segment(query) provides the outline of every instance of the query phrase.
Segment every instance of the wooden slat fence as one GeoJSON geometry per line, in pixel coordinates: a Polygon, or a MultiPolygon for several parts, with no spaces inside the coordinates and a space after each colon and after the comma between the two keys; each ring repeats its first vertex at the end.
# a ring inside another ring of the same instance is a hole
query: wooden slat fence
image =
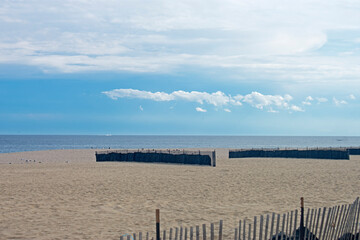
{"type": "MultiPolygon", "coordinates": [[[[360,202],[358,197],[352,204],[335,206],[330,208],[304,209],[303,217],[298,210],[291,211],[283,214],[275,214],[275,213],[259,216],[255,216],[253,220],[240,220],[230,232],[223,232],[223,221],[221,220],[217,223],[212,223],[209,225],[204,224],[193,227],[183,227],[171,228],[167,231],[162,231],[161,236],[161,240],[220,240],[227,239],[234,240],[360,240],[359,236],[360,228],[360,202]],[[301,221],[302,216],[303,218],[304,227],[300,227],[301,221]],[[210,226],[210,231],[207,230],[210,226]],[[300,236],[305,236],[301,239],[300,236]]],[[[143,235],[145,240],[156,240],[156,237],[150,237],[148,232],[144,236],[141,232],[138,234],[128,235],[120,237],[121,240],[134,239],[143,240],[143,235]]]]}

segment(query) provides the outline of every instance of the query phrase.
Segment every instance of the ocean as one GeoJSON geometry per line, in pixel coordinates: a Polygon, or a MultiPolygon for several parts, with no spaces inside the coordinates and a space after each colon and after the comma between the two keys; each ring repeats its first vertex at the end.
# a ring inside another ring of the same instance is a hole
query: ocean
{"type": "Polygon", "coordinates": [[[0,135],[0,153],[31,151],[59,149],[88,149],[92,148],[101,149],[139,149],[143,148],[147,149],[188,148],[281,148],[332,147],[360,147],[360,137],[342,137],[338,136],[330,137],[308,136],[215,136],[141,136],[133,135],[129,136],[119,135],[113,135],[109,136],[105,135],[0,135]]]}

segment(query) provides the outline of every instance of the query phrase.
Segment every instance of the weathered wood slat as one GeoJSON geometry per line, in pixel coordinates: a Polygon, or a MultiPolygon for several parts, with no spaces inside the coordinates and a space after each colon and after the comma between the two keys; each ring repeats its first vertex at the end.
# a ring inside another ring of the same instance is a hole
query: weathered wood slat
{"type": "Polygon", "coordinates": [[[289,235],[289,228],[288,230],[289,224],[289,212],[287,213],[286,222],[286,228],[285,233],[288,237],[289,235]]]}
{"type": "Polygon", "coordinates": [[[348,240],[349,238],[349,233],[351,233],[351,227],[350,227],[352,224],[353,220],[354,204],[351,204],[350,207],[349,213],[345,229],[346,237],[346,239],[344,240],[348,240]]]}
{"type": "Polygon", "coordinates": [[[189,234],[190,240],[193,240],[193,227],[190,227],[190,236],[189,234]]]}
{"type": "Polygon", "coordinates": [[[133,233],[133,240],[136,240],[136,233],[133,233]]]}
{"type": "Polygon", "coordinates": [[[241,240],[241,225],[242,223],[240,219],[239,224],[238,230],[239,228],[238,233],[238,240],[241,240]]]}
{"type": "Polygon", "coordinates": [[[264,218],[262,214],[260,217],[259,233],[259,240],[262,240],[263,230],[263,218],[264,218]]]}
{"type": "Polygon", "coordinates": [[[236,228],[235,227],[234,240],[238,240],[238,229],[236,228]]]}
{"type": "Polygon", "coordinates": [[[188,234],[188,228],[186,227],[185,229],[184,240],[187,240],[188,234]]]}
{"type": "Polygon", "coordinates": [[[265,240],[269,239],[267,237],[268,233],[269,219],[270,217],[267,213],[266,220],[265,229],[264,236],[264,240],[265,240]]]}
{"type": "Polygon", "coordinates": [[[310,240],[314,240],[314,236],[316,236],[315,233],[316,229],[315,231],[316,227],[316,222],[318,214],[318,209],[314,209],[313,221],[312,224],[311,233],[312,233],[310,237],[310,240]]]}
{"type": "Polygon", "coordinates": [[[251,240],[251,222],[248,226],[248,240],[251,240]]]}
{"type": "Polygon", "coordinates": [[[326,207],[324,207],[323,210],[322,218],[319,231],[319,240],[322,240],[322,237],[321,239],[322,235],[322,231],[324,224],[326,211],[326,207]]]}
{"type": "Polygon", "coordinates": [[[307,229],[308,227],[308,223],[310,210],[308,207],[307,211],[305,225],[306,229],[305,227],[305,233],[304,235],[305,239],[308,234],[308,229],[307,229]]]}
{"type": "Polygon", "coordinates": [[[276,231],[276,240],[279,240],[279,237],[278,239],[279,235],[279,228],[280,218],[280,214],[277,215],[276,231]]]}
{"type": "Polygon", "coordinates": [[[294,240],[296,237],[296,233],[297,225],[298,211],[299,210],[295,210],[294,217],[294,240]]]}
{"type": "Polygon", "coordinates": [[[180,229],[179,240],[182,240],[183,236],[183,227],[180,227],[180,229]]]}
{"type": "Polygon", "coordinates": [[[203,233],[203,240],[206,240],[206,224],[204,224],[202,225],[203,233]]]}
{"type": "Polygon", "coordinates": [[[343,205],[340,210],[340,215],[336,225],[335,237],[339,236],[341,234],[339,230],[340,226],[341,219],[343,210],[343,205]]]}
{"type": "Polygon", "coordinates": [[[196,226],[196,240],[199,240],[200,238],[200,233],[199,226],[196,226]]]}
{"type": "Polygon", "coordinates": [[[313,219],[314,209],[311,209],[310,216],[310,221],[308,227],[307,225],[308,230],[307,233],[309,234],[305,235],[308,237],[306,238],[310,240],[311,234],[312,236],[312,232],[311,230],[313,229],[311,229],[313,225],[313,219]]]}
{"type": "Polygon", "coordinates": [[[342,222],[342,227],[340,228],[341,232],[340,236],[343,236],[341,235],[345,234],[345,227],[346,219],[347,219],[350,207],[349,206],[345,206],[345,210],[346,214],[345,213],[344,220],[342,222]]]}
{"type": "Polygon", "coordinates": [[[256,240],[256,234],[257,222],[257,218],[255,215],[254,219],[254,223],[253,236],[253,240],[256,240]]]}
{"type": "Polygon", "coordinates": [[[149,233],[147,231],[146,236],[146,240],[149,240],[149,233]]]}
{"type": "Polygon", "coordinates": [[[313,235],[317,236],[318,229],[320,217],[321,215],[321,209],[320,207],[317,213],[317,218],[315,228],[315,234],[313,235]]]}
{"type": "Polygon", "coordinates": [[[174,240],[178,240],[179,229],[176,227],[175,230],[175,235],[174,240]]]}
{"type": "Polygon", "coordinates": [[[275,217],[275,213],[272,213],[272,218],[271,222],[270,235],[269,237],[272,238],[273,236],[274,225],[275,217]]]}
{"type": "Polygon", "coordinates": [[[286,214],[283,214],[282,226],[281,235],[281,240],[285,239],[284,238],[285,224],[285,222],[286,214]]]}
{"type": "Polygon", "coordinates": [[[336,211],[337,206],[336,206],[332,208],[331,211],[330,216],[327,222],[326,227],[325,229],[324,227],[324,236],[325,238],[323,239],[328,240],[329,238],[329,234],[333,218],[334,215],[336,211]]]}
{"type": "Polygon", "coordinates": [[[243,223],[243,240],[246,240],[246,220],[244,220],[243,223]]]}
{"type": "Polygon", "coordinates": [[[219,240],[222,240],[222,236],[223,232],[222,233],[223,229],[222,231],[223,227],[223,220],[220,220],[219,225],[219,240]]]}
{"type": "Polygon", "coordinates": [[[290,216],[290,224],[289,228],[290,230],[289,235],[291,240],[293,234],[293,230],[292,226],[293,220],[293,211],[291,211],[290,216]]]}
{"type": "Polygon", "coordinates": [[[327,228],[330,218],[330,216],[332,212],[332,208],[330,208],[329,207],[328,212],[325,224],[324,225],[324,230],[323,239],[326,240],[327,228]]]}
{"type": "Polygon", "coordinates": [[[215,239],[214,232],[214,223],[211,223],[210,236],[210,240],[214,240],[215,239]]]}
{"type": "Polygon", "coordinates": [[[142,232],[139,232],[139,240],[142,240],[142,232]]]}
{"type": "Polygon", "coordinates": [[[172,240],[172,236],[173,230],[174,229],[170,228],[169,236],[169,240],[172,240]]]}
{"type": "Polygon", "coordinates": [[[332,218],[331,225],[329,231],[329,239],[333,239],[334,236],[336,231],[336,223],[338,219],[339,212],[339,208],[340,207],[336,208],[333,219],[332,218]]]}
{"type": "Polygon", "coordinates": [[[356,221],[354,225],[355,225],[354,235],[355,234],[359,233],[358,232],[358,227],[360,223],[359,224],[360,209],[360,201],[358,197],[357,199],[357,205],[356,203],[357,208],[356,215],[357,215],[356,217],[356,221]]]}
{"type": "Polygon", "coordinates": [[[163,239],[161,240],[166,240],[166,230],[164,230],[163,233],[163,239]]]}
{"type": "Polygon", "coordinates": [[[335,220],[339,207],[335,206],[334,212],[333,212],[331,220],[329,223],[328,234],[328,239],[331,239],[334,228],[335,220]]]}

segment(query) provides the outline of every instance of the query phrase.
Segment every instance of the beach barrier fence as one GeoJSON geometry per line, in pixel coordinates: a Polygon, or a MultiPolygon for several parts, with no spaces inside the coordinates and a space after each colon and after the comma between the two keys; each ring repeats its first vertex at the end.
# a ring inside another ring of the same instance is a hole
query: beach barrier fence
{"type": "MultiPolygon", "coordinates": [[[[229,158],[299,158],[322,159],[327,159],[348,160],[350,159],[349,155],[350,151],[347,148],[317,148],[295,149],[267,149],[264,148],[260,149],[229,149],[229,158]]],[[[351,152],[356,152],[356,149],[352,149],[351,152]]],[[[360,149],[359,152],[360,155],[360,149]]]]}
{"type": "Polygon", "coordinates": [[[161,163],[184,164],[201,165],[216,166],[216,151],[203,151],[172,149],[163,150],[153,149],[139,149],[137,150],[119,150],[97,151],[95,154],[96,158],[96,162],[106,162],[110,161],[121,162],[132,162],[155,163],[161,163]]]}
{"type": "Polygon", "coordinates": [[[349,150],[348,151],[350,155],[360,155],[360,148],[352,147],[347,149],[349,150]]]}
{"type": "Polygon", "coordinates": [[[234,240],[359,240],[360,223],[359,219],[360,211],[360,202],[358,198],[351,204],[340,205],[328,208],[309,209],[305,210],[302,198],[300,212],[296,210],[281,214],[277,214],[273,213],[259,216],[255,216],[253,220],[244,219],[239,221],[233,229],[229,232],[223,233],[223,221],[221,220],[216,224],[204,224],[193,227],[178,227],[160,232],[160,219],[159,210],[156,211],[156,233],[155,238],[149,235],[153,234],[148,232],[145,234],[139,233],[120,237],[120,240],[128,240],[132,239],[147,240],[216,240],[221,240],[225,239],[234,240]]]}

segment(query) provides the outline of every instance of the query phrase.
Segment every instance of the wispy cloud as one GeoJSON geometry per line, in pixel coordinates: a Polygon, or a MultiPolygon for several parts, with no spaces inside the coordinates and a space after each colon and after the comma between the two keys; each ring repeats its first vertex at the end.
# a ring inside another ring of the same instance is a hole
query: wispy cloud
{"type": "Polygon", "coordinates": [[[352,100],[356,100],[356,99],[355,95],[351,94],[350,93],[349,98],[352,100]]]}
{"type": "Polygon", "coordinates": [[[140,111],[143,111],[144,110],[142,106],[140,105],[139,107],[140,111]]]}
{"type": "Polygon", "coordinates": [[[337,98],[333,97],[333,101],[336,106],[338,106],[348,104],[345,100],[338,100],[337,98]]]}
{"type": "Polygon", "coordinates": [[[229,112],[230,114],[231,110],[226,108],[224,110],[225,112],[229,112]]]}
{"type": "Polygon", "coordinates": [[[323,97],[317,97],[316,99],[318,103],[319,105],[319,103],[323,103],[328,102],[328,99],[323,97]]]}
{"type": "Polygon", "coordinates": [[[207,110],[200,107],[196,107],[196,111],[199,112],[207,112],[207,110]]]}
{"type": "Polygon", "coordinates": [[[315,100],[310,96],[309,96],[307,97],[306,97],[305,101],[302,102],[303,105],[312,105],[312,103],[311,102],[315,100]]]}

